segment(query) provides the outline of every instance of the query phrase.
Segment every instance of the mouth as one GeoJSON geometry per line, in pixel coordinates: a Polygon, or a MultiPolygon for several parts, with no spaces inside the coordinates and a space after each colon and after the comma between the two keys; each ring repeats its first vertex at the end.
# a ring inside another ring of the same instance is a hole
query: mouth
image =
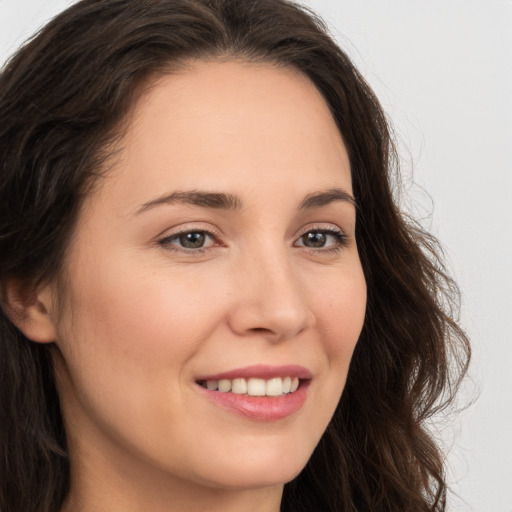
{"type": "Polygon", "coordinates": [[[211,391],[217,391],[221,393],[230,393],[258,397],[264,396],[271,397],[278,397],[296,392],[301,382],[298,377],[287,376],[285,377],[278,377],[267,379],[257,378],[253,377],[248,379],[244,378],[209,380],[201,380],[196,382],[201,386],[211,391]]]}
{"type": "Polygon", "coordinates": [[[253,420],[262,421],[272,421],[287,418],[301,409],[307,398],[309,385],[312,379],[311,373],[302,366],[288,366],[274,367],[262,365],[257,365],[245,368],[199,378],[195,381],[203,395],[211,402],[225,410],[253,420]]]}

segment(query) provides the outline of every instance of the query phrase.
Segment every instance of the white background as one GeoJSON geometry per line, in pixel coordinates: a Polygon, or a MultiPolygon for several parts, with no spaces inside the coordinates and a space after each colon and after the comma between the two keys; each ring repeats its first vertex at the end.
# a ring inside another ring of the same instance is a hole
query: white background
{"type": "MultiPolygon", "coordinates": [[[[449,510],[459,512],[512,512],[512,133],[512,0],[306,0],[307,4],[323,16],[341,45],[352,57],[376,92],[394,124],[399,143],[405,180],[409,185],[407,206],[443,241],[449,266],[459,282],[463,293],[462,321],[473,342],[474,356],[470,379],[463,390],[466,398],[480,394],[474,405],[443,427],[443,442],[449,449],[449,477],[453,490],[449,510]]],[[[71,2],[64,0],[0,0],[0,62],[4,61],[20,44],[48,19],[71,2]]]]}

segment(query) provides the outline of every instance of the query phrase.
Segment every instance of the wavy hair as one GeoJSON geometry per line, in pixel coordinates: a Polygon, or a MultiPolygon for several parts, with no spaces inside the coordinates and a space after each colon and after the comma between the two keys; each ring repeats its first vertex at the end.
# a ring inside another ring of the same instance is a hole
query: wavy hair
{"type": "MultiPolygon", "coordinates": [[[[345,389],[336,412],[306,467],[297,478],[284,486],[282,511],[391,512],[444,512],[447,488],[442,453],[425,425],[433,414],[449,406],[467,368],[470,352],[468,340],[453,318],[458,304],[457,287],[444,271],[438,242],[400,211],[392,195],[396,182],[397,158],[386,117],[372,91],[346,55],[331,38],[324,23],[308,9],[286,0],[81,0],[55,18],[13,56],[0,73],[0,284],[16,279],[30,286],[58,276],[83,198],[106,171],[111,150],[143,86],[156,73],[170,73],[189,60],[235,59],[295,68],[309,78],[325,98],[349,153],[354,192],[358,206],[356,237],[368,289],[367,310],[363,330],[353,356],[345,389]]],[[[69,457],[49,347],[29,341],[13,324],[4,305],[0,313],[0,512],[58,512],[70,486],[69,457]]]]}

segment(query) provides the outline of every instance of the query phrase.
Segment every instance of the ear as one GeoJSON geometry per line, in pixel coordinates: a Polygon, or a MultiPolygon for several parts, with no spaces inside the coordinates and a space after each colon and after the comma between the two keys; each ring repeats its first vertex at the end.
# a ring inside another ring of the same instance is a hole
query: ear
{"type": "Polygon", "coordinates": [[[53,295],[51,285],[44,285],[39,288],[35,289],[17,279],[12,279],[7,282],[2,284],[2,303],[7,314],[11,320],[27,338],[35,342],[42,343],[50,343],[56,340],[56,327],[52,318],[53,304],[53,295]]]}

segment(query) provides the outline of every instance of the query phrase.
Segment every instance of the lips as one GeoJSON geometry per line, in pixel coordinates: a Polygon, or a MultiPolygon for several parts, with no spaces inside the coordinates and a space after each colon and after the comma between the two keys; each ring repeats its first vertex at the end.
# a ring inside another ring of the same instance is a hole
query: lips
{"type": "Polygon", "coordinates": [[[201,392],[216,405],[228,411],[252,420],[267,421],[274,421],[286,418],[299,410],[303,405],[307,397],[307,392],[312,376],[310,371],[301,366],[296,365],[278,366],[254,365],[244,368],[236,369],[221,373],[202,376],[196,380],[201,392]]]}
{"type": "Polygon", "coordinates": [[[247,379],[252,378],[268,379],[286,376],[295,377],[302,380],[308,380],[312,378],[311,372],[305,367],[298,365],[268,366],[270,365],[254,365],[215,374],[202,376],[198,377],[197,381],[218,380],[226,379],[231,380],[238,378],[243,378],[247,379]]]}

